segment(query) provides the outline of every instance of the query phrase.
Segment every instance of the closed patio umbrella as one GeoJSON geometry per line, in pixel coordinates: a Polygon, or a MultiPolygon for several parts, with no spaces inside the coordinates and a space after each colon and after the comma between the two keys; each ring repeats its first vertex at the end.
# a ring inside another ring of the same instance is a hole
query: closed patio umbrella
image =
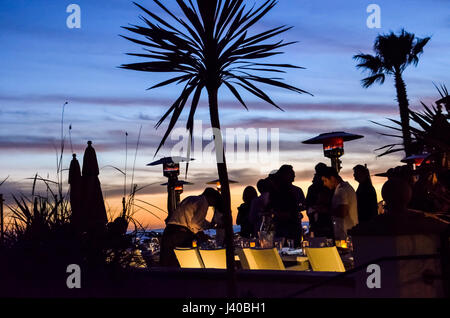
{"type": "Polygon", "coordinates": [[[81,171],[80,166],[75,154],[74,153],[70,164],[69,173],[68,183],[70,184],[70,201],[72,214],[71,215],[71,223],[73,227],[76,232],[81,232],[83,224],[83,217],[82,215],[83,211],[82,207],[81,180],[81,171]]]}
{"type": "Polygon", "coordinates": [[[88,140],[88,145],[85,151],[83,159],[82,176],[82,191],[81,189],[82,197],[83,223],[87,225],[88,232],[93,231],[100,231],[104,229],[107,222],[107,218],[100,182],[98,178],[99,173],[99,169],[95,150],[92,146],[92,142],[88,140]]]}

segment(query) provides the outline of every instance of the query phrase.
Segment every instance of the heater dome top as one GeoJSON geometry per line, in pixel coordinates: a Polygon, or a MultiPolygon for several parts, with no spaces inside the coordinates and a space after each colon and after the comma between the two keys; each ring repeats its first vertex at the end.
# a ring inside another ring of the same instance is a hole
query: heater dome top
{"type": "Polygon", "coordinates": [[[342,138],[343,141],[349,141],[362,138],[365,136],[360,135],[343,132],[330,132],[328,133],[323,133],[313,138],[304,141],[301,143],[308,144],[322,144],[328,140],[334,138],[342,138]]]}
{"type": "Polygon", "coordinates": [[[168,164],[177,163],[195,160],[194,158],[188,158],[177,156],[173,156],[175,157],[165,157],[153,162],[152,162],[146,165],[149,166],[153,166],[163,164],[168,164]]]}

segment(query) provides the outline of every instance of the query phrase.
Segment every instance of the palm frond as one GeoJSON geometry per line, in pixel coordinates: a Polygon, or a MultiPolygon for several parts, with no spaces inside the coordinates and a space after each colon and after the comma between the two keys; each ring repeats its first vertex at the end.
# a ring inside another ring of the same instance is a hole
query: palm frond
{"type": "Polygon", "coordinates": [[[383,67],[383,63],[380,57],[379,56],[375,56],[368,54],[361,54],[363,53],[353,56],[353,60],[354,59],[360,62],[360,63],[356,65],[357,68],[361,68],[365,70],[368,70],[373,75],[377,74],[381,71],[383,67]]]}
{"type": "Polygon", "coordinates": [[[416,41],[412,48],[411,53],[408,59],[409,62],[415,64],[413,65],[417,65],[419,60],[419,55],[423,53],[423,49],[426,44],[428,43],[431,38],[429,37],[425,37],[427,38],[416,38],[416,41]]]}
{"type": "Polygon", "coordinates": [[[4,180],[0,182],[0,186],[4,184],[7,180],[9,177],[8,175],[4,180]]]}
{"type": "Polygon", "coordinates": [[[401,133],[402,129],[401,128],[393,127],[394,126],[389,126],[384,124],[378,123],[374,121],[370,121],[372,120],[369,121],[377,125],[387,128],[392,129],[398,131],[400,131],[401,133]]]}
{"type": "Polygon", "coordinates": [[[363,87],[366,88],[370,87],[372,85],[377,82],[380,84],[383,84],[385,80],[385,76],[383,73],[379,73],[372,76],[362,79],[361,82],[363,87]]]}
{"type": "MultiPolygon", "coordinates": [[[[188,99],[191,94],[196,87],[196,85],[195,80],[192,84],[188,83],[188,86],[184,89],[176,103],[174,104],[174,108],[173,113],[168,126],[164,135],[156,151],[155,155],[164,144],[167,138],[171,132],[175,125],[188,99]]],[[[162,122],[163,118],[157,123],[158,127],[162,122]]]]}
{"type": "Polygon", "coordinates": [[[288,63],[284,64],[263,63],[258,60],[284,53],[280,49],[297,42],[274,41],[270,43],[271,39],[291,29],[291,27],[284,25],[250,35],[251,28],[262,19],[276,4],[276,0],[269,0],[247,7],[244,0],[220,0],[216,1],[204,0],[176,0],[181,15],[171,11],[159,0],[152,1],[168,15],[168,19],[139,4],[135,3],[146,15],[140,17],[145,26],[131,25],[122,28],[144,38],[143,40],[122,36],[123,38],[143,46],[147,53],[128,53],[130,55],[146,59],[146,61],[120,65],[121,68],[146,72],[179,73],[173,77],[153,85],[149,89],[159,88],[171,84],[186,83],[179,96],[163,115],[155,127],[157,128],[170,116],[168,127],[156,152],[160,149],[175,125],[193,92],[188,120],[186,128],[192,132],[194,118],[202,89],[217,83],[219,87],[223,84],[230,90],[235,98],[247,109],[247,106],[238,89],[243,89],[277,108],[282,109],[256,84],[263,84],[288,90],[300,94],[309,94],[308,92],[283,82],[281,78],[251,74],[248,72],[285,73],[284,69],[303,68],[288,63]]]}

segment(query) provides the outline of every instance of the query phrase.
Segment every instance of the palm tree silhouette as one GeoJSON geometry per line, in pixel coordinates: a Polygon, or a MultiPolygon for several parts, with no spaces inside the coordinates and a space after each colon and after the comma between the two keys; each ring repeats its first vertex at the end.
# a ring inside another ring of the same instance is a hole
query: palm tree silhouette
{"type": "MultiPolygon", "coordinates": [[[[151,18],[140,16],[147,26],[133,26],[124,28],[145,37],[144,41],[122,36],[135,43],[145,46],[146,54],[129,54],[135,56],[151,59],[146,62],[122,65],[121,68],[150,72],[165,72],[178,73],[177,76],[155,85],[151,88],[161,87],[173,83],[185,83],[180,95],[158,122],[156,128],[171,114],[170,122],[158,148],[157,153],[175,125],[183,109],[192,95],[186,128],[188,129],[192,140],[194,117],[202,91],[206,88],[209,104],[210,121],[213,129],[220,130],[218,103],[218,92],[223,83],[247,110],[246,105],[237,88],[243,89],[278,108],[277,104],[255,84],[261,83],[279,87],[299,93],[308,92],[282,82],[280,78],[266,77],[260,74],[286,73],[283,69],[300,67],[288,64],[257,63],[260,59],[284,53],[276,50],[296,42],[285,43],[281,40],[275,43],[266,44],[265,41],[290,29],[286,26],[281,26],[250,36],[247,31],[276,5],[276,0],[269,0],[258,6],[254,5],[247,9],[243,0],[183,0],[176,1],[184,16],[178,16],[157,0],[152,0],[173,20],[163,18],[135,3],[140,8],[151,18]]],[[[234,265],[233,236],[229,182],[223,144],[220,136],[215,136],[216,153],[222,154],[217,164],[226,217],[225,223],[226,231],[227,265],[229,272],[233,272],[234,265]]]]}
{"type": "Polygon", "coordinates": [[[357,65],[357,68],[361,68],[369,72],[371,76],[362,79],[362,87],[367,88],[376,82],[383,85],[386,75],[390,75],[394,76],[397,99],[399,106],[404,149],[407,156],[412,154],[411,136],[409,122],[409,104],[406,90],[406,86],[402,76],[403,71],[411,64],[417,66],[419,60],[419,56],[423,51],[424,47],[430,39],[430,37],[422,38],[416,38],[414,34],[408,33],[403,28],[398,35],[392,32],[388,34],[378,36],[375,41],[374,46],[375,55],[365,54],[359,54],[352,57],[361,63],[357,65]]]}

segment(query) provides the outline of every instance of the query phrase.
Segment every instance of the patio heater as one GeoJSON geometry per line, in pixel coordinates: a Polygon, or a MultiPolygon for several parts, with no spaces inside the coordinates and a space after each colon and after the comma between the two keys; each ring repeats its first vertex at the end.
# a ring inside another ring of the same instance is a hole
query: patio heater
{"type": "Polygon", "coordinates": [[[365,136],[360,135],[352,134],[344,132],[332,132],[330,133],[324,133],[317,136],[313,138],[303,141],[302,143],[307,144],[322,144],[323,146],[324,156],[331,159],[331,164],[338,172],[342,169],[341,164],[342,162],[339,158],[344,155],[344,142],[362,138],[365,136]]]}
{"type": "Polygon", "coordinates": [[[178,177],[180,171],[179,162],[185,162],[189,160],[194,160],[193,158],[189,159],[182,157],[165,157],[146,165],[148,166],[163,165],[163,175],[168,178],[168,182],[164,184],[167,185],[167,190],[168,194],[167,205],[168,216],[166,220],[170,218],[173,212],[179,204],[180,194],[182,191],[182,185],[180,193],[180,183],[178,177]],[[177,191],[179,192],[177,195],[177,191]]]}
{"type": "MultiPolygon", "coordinates": [[[[215,184],[216,186],[217,191],[220,192],[221,192],[221,186],[220,181],[219,179],[215,179],[215,180],[210,181],[205,184],[215,184]]],[[[238,183],[239,182],[230,179],[228,180],[230,184],[234,183],[238,183]]]]}
{"type": "Polygon", "coordinates": [[[415,168],[416,169],[420,167],[426,158],[430,156],[430,154],[429,153],[426,153],[422,154],[418,154],[409,156],[402,159],[401,162],[409,164],[413,164],[415,168]]]}
{"type": "MultiPolygon", "coordinates": [[[[184,185],[193,185],[194,183],[189,182],[182,180],[177,180],[175,183],[174,188],[175,196],[175,200],[176,204],[175,209],[179,206],[180,200],[180,195],[183,193],[184,189],[184,185]]],[[[160,185],[164,186],[168,186],[169,183],[167,182],[160,185]]]]}

